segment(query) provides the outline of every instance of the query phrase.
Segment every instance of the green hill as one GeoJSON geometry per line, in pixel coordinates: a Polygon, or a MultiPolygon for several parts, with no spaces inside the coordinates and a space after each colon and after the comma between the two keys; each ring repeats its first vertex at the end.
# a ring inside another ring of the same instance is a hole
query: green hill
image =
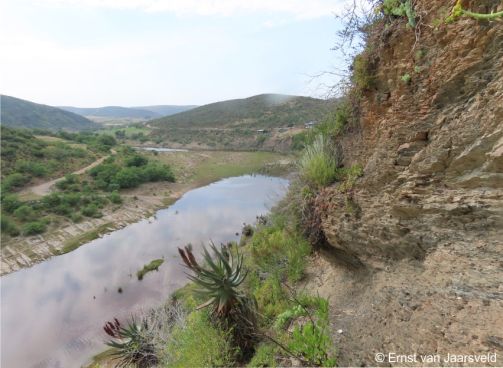
{"type": "Polygon", "coordinates": [[[101,126],[84,117],[55,107],[39,104],[5,95],[0,95],[1,125],[19,128],[32,128],[55,130],[65,130],[74,131],[95,129],[101,126]]]}
{"type": "Polygon", "coordinates": [[[307,97],[272,94],[262,94],[247,98],[224,101],[201,106],[188,111],[151,121],[149,125],[161,128],[167,126],[181,128],[210,128],[243,127],[261,129],[286,126],[302,125],[308,121],[321,119],[328,110],[329,104],[324,100],[307,97]]]}
{"type": "Polygon", "coordinates": [[[150,136],[153,142],[173,147],[204,149],[255,150],[288,151],[294,148],[294,136],[301,134],[306,131],[305,124],[314,121],[320,122],[334,105],[334,101],[329,101],[307,97],[272,94],[263,94],[243,99],[238,99],[219,102],[201,106],[185,112],[147,122],[148,127],[154,128],[150,136]]]}

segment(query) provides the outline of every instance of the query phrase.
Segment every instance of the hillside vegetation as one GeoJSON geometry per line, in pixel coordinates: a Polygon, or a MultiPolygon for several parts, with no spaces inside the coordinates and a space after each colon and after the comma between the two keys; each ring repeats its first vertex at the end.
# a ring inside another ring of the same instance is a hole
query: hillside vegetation
{"type": "Polygon", "coordinates": [[[247,98],[231,100],[214,103],[198,107],[189,111],[161,119],[151,121],[150,125],[162,128],[166,127],[201,128],[218,128],[241,127],[263,129],[293,125],[301,125],[311,120],[318,120],[322,118],[324,113],[328,111],[328,105],[326,101],[309,97],[294,96],[271,94],[263,94],[247,98]]]}
{"type": "Polygon", "coordinates": [[[37,135],[29,131],[1,126],[1,163],[2,193],[14,191],[18,191],[31,183],[57,178],[87,165],[106,153],[116,141],[111,137],[103,137],[87,134],[78,134],[62,133],[64,137],[73,139],[65,139],[60,136],[37,135]]]}
{"type": "Polygon", "coordinates": [[[53,131],[62,130],[75,131],[97,129],[99,125],[82,116],[58,108],[40,104],[4,95],[0,95],[1,113],[1,125],[18,128],[43,129],[48,129],[53,131]]]}
{"type": "Polygon", "coordinates": [[[157,139],[161,136],[166,143],[172,146],[185,146],[201,148],[248,149],[289,150],[293,135],[307,123],[311,121],[321,121],[334,102],[307,97],[269,94],[264,94],[247,98],[218,102],[198,107],[192,110],[148,122],[149,126],[155,128],[151,135],[157,139]]]}

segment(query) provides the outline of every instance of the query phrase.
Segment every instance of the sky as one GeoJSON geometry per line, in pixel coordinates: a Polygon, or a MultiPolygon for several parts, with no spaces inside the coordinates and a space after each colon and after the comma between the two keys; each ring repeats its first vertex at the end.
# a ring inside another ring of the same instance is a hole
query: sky
{"type": "Polygon", "coordinates": [[[338,25],[335,14],[340,13],[348,0],[0,0],[0,93],[48,105],[90,107],[113,105],[130,106],[165,104],[203,104],[234,98],[242,98],[262,93],[277,93],[326,97],[327,89],[323,86],[336,83],[333,76],[312,77],[326,71],[331,71],[341,66],[340,56],[331,49],[335,44],[338,25]]]}

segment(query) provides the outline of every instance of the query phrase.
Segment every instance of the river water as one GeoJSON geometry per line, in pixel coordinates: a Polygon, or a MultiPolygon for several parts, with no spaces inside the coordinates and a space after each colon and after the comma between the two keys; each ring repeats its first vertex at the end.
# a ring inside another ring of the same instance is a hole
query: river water
{"type": "Polygon", "coordinates": [[[113,318],[125,319],[135,312],[157,306],[166,300],[172,292],[187,282],[176,248],[191,242],[196,250],[210,240],[217,244],[237,239],[243,223],[253,223],[257,215],[264,214],[286,193],[288,181],[280,178],[247,175],[223,180],[188,192],[169,208],[158,211],[154,217],[128,226],[82,246],[73,252],[55,257],[29,268],[1,277],[1,368],[36,367],[80,367],[88,361],[91,356],[103,350],[106,337],[102,329],[104,322],[113,318]],[[155,258],[164,258],[165,262],[157,272],[148,273],[141,282],[136,279],[136,271],[155,258]]]}

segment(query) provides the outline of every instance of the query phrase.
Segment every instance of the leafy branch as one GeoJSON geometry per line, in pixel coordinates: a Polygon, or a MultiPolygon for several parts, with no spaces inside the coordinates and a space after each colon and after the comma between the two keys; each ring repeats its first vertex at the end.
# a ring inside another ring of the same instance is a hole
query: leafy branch
{"type": "Polygon", "coordinates": [[[451,23],[455,21],[462,16],[467,16],[479,20],[492,20],[503,17],[503,11],[488,13],[478,13],[463,9],[462,4],[462,0],[458,0],[456,4],[452,10],[450,16],[446,18],[446,23],[451,23]]]}

